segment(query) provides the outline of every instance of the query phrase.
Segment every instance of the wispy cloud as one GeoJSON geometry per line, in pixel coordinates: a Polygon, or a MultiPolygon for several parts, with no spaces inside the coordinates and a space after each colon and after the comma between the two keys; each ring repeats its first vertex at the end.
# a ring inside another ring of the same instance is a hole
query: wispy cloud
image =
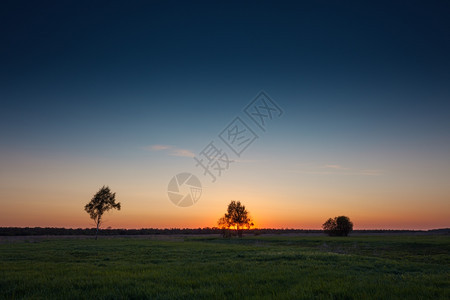
{"type": "Polygon", "coordinates": [[[339,164],[312,165],[308,165],[302,164],[300,168],[294,170],[290,170],[291,172],[296,173],[306,174],[325,175],[342,175],[363,176],[377,176],[384,175],[385,171],[378,169],[360,169],[345,167],[339,164]]]}
{"type": "Polygon", "coordinates": [[[365,169],[367,170],[363,170],[360,172],[364,175],[373,176],[377,176],[385,174],[383,170],[373,169],[365,169]]]}
{"type": "Polygon", "coordinates": [[[144,147],[150,150],[157,151],[166,150],[171,148],[172,147],[168,145],[164,145],[156,144],[157,145],[153,145],[146,147],[144,147]]]}
{"type": "Polygon", "coordinates": [[[172,149],[169,154],[169,155],[173,156],[186,157],[193,157],[196,155],[193,152],[187,149],[172,149]]]}
{"type": "Polygon", "coordinates": [[[186,157],[194,157],[195,155],[193,152],[187,149],[178,148],[170,145],[166,145],[157,144],[148,146],[142,148],[145,150],[152,151],[163,151],[167,153],[167,154],[171,156],[186,157]]]}
{"type": "Polygon", "coordinates": [[[257,163],[262,162],[262,160],[258,160],[244,159],[234,159],[233,162],[244,163],[257,163]]]}
{"type": "Polygon", "coordinates": [[[344,170],[349,168],[344,168],[344,167],[338,164],[327,164],[322,167],[323,168],[329,169],[344,170]]]}

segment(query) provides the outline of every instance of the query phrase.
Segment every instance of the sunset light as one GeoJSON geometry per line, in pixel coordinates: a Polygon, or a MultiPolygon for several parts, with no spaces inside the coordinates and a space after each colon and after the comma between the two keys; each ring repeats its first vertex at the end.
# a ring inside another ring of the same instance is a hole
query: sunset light
{"type": "Polygon", "coordinates": [[[225,1],[135,0],[55,1],[5,0],[0,5],[0,299],[431,299],[450,299],[450,0],[376,1],[229,0],[225,1]]]}

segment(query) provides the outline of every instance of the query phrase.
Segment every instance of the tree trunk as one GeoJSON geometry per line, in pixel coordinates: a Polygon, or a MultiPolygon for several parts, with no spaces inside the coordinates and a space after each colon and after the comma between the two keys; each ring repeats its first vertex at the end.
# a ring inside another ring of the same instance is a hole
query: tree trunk
{"type": "Polygon", "coordinates": [[[98,236],[99,224],[101,223],[97,222],[96,233],[95,240],[97,240],[98,236]]]}

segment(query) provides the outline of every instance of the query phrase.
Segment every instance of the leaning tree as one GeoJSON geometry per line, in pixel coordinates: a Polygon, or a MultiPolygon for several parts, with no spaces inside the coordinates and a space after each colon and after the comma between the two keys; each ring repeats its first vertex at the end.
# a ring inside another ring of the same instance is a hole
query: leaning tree
{"type": "Polygon", "coordinates": [[[103,186],[93,197],[89,203],[85,205],[85,211],[89,214],[91,219],[93,219],[96,225],[96,235],[95,239],[97,240],[98,232],[103,220],[102,218],[104,213],[112,209],[120,210],[121,206],[120,202],[116,203],[115,194],[111,192],[110,188],[107,186],[103,186]]]}

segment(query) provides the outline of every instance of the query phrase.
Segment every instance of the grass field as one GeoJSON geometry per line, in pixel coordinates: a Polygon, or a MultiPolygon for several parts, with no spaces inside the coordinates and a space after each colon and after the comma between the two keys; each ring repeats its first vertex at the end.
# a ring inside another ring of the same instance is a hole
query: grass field
{"type": "Polygon", "coordinates": [[[72,239],[52,239],[29,242],[25,240],[0,244],[0,298],[67,299],[99,298],[104,299],[127,298],[150,298],[163,299],[184,298],[207,299],[216,298],[255,299],[274,298],[297,299],[450,299],[450,238],[446,236],[380,236],[339,238],[321,237],[255,237],[239,239],[226,239],[211,237],[177,238],[169,239],[128,238],[72,239]]]}

